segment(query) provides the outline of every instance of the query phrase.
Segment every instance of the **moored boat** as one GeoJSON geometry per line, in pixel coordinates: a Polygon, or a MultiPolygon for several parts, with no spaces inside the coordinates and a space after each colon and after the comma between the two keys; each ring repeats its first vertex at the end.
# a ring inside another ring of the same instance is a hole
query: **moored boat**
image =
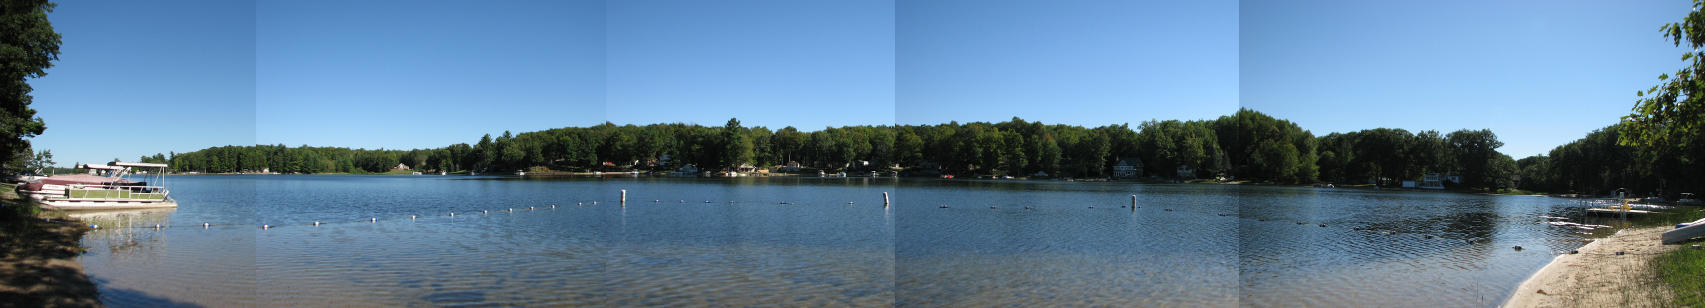
{"type": "Polygon", "coordinates": [[[176,201],[169,196],[169,191],[163,186],[166,164],[113,162],[105,165],[86,164],[78,167],[89,170],[90,174],[59,175],[42,178],[17,187],[17,193],[46,208],[61,210],[107,210],[173,208],[177,207],[176,201]],[[151,184],[131,178],[139,176],[144,176],[155,181],[151,184]],[[142,168],[141,172],[134,171],[142,168]]]}

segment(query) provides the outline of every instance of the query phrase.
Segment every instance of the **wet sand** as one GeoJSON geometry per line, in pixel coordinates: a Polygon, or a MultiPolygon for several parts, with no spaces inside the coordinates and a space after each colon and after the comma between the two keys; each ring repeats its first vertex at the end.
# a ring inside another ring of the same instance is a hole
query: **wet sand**
{"type": "Polygon", "coordinates": [[[96,287],[84,272],[77,258],[84,249],[80,247],[80,239],[89,229],[74,221],[57,220],[47,221],[33,216],[17,213],[16,199],[6,199],[6,208],[0,208],[0,307],[101,307],[96,287]]]}
{"type": "Polygon", "coordinates": [[[1666,226],[1622,230],[1609,237],[1597,240],[1578,249],[1578,254],[1562,254],[1530,277],[1519,286],[1503,307],[1654,307],[1669,306],[1674,294],[1651,271],[1650,261],[1665,252],[1678,248],[1678,245],[1662,245],[1658,235],[1672,228],[1666,226]],[[1615,255],[1620,250],[1624,255],[1615,255]]]}

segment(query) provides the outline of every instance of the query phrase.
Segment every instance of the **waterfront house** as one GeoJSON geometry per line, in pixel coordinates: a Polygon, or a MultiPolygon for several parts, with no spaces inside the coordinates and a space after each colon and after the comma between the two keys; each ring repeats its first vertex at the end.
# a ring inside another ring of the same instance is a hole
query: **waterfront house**
{"type": "Polygon", "coordinates": [[[1177,177],[1183,179],[1195,179],[1195,173],[1194,169],[1187,165],[1182,165],[1182,164],[1177,167],[1176,172],[1177,177]]]}
{"type": "Polygon", "coordinates": [[[799,171],[804,167],[796,161],[789,161],[781,168],[779,168],[780,171],[785,172],[795,172],[799,171]]]}
{"type": "Polygon", "coordinates": [[[1447,180],[1447,177],[1442,175],[1439,173],[1426,173],[1418,188],[1425,189],[1435,189],[1440,190],[1444,189],[1443,182],[1447,180]]]}
{"type": "Polygon", "coordinates": [[[405,164],[399,163],[398,165],[393,168],[393,170],[410,170],[410,167],[405,164]]]}
{"type": "Polygon", "coordinates": [[[1143,171],[1142,163],[1140,158],[1130,157],[1120,157],[1113,168],[1113,176],[1116,178],[1132,178],[1140,176],[1143,171]]]}

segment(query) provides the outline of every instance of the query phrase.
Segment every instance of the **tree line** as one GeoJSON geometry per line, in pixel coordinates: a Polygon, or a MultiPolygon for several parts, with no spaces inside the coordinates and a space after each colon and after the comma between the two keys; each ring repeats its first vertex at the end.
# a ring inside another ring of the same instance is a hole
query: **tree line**
{"type": "Polygon", "coordinates": [[[1705,186],[1705,149],[1705,135],[1693,134],[1679,134],[1669,137],[1668,146],[1641,146],[1634,139],[1643,137],[1633,134],[1638,129],[1624,122],[1591,132],[1581,139],[1556,147],[1546,155],[1537,155],[1516,161],[1520,180],[1519,187],[1526,190],[1566,193],[1572,192],[1605,195],[1616,189],[1625,189],[1630,193],[1640,195],[1655,194],[1672,197],[1683,192],[1700,193],[1699,189],[1705,186]]]}
{"type": "Polygon", "coordinates": [[[1139,177],[1180,178],[1218,177],[1286,183],[1336,182],[1393,184],[1429,173],[1463,174],[1467,186],[1479,188],[1509,187],[1516,163],[1494,149],[1502,145],[1490,130],[1464,130],[1442,135],[1432,130],[1411,134],[1403,130],[1384,128],[1316,136],[1292,122],[1247,109],[1210,121],[1147,120],[1132,128],[1128,124],[1087,127],[1026,121],[1018,118],[996,123],[981,122],[922,125],[830,127],[809,132],[790,127],[773,130],[763,126],[745,127],[736,118],[719,127],[686,124],[616,125],[608,123],[589,127],[569,127],[493,137],[431,149],[400,150],[271,145],[213,147],[187,153],[153,154],[142,161],[167,163],[177,171],[230,172],[267,170],[288,173],[373,173],[391,171],[398,163],[429,172],[509,172],[541,167],[557,170],[628,169],[670,171],[689,165],[707,171],[790,166],[831,171],[872,171],[901,170],[909,175],[1020,176],[1110,178],[1120,163],[1137,167],[1139,177]]]}

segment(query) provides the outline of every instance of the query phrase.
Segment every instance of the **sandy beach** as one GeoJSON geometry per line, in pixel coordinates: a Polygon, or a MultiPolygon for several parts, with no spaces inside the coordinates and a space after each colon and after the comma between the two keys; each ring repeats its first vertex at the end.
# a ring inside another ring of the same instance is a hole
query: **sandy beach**
{"type": "Polygon", "coordinates": [[[1578,249],[1578,254],[1560,254],[1553,261],[1525,280],[1502,306],[1507,307],[1654,307],[1665,306],[1674,295],[1650,271],[1650,261],[1665,252],[1679,248],[1679,245],[1662,246],[1658,236],[1671,227],[1650,227],[1622,230],[1611,236],[1595,241],[1578,249]],[[1616,255],[1619,250],[1624,255],[1616,255]]]}
{"type": "Polygon", "coordinates": [[[77,259],[84,249],[80,245],[81,237],[89,230],[79,222],[61,219],[45,220],[29,214],[20,213],[16,207],[23,206],[17,195],[5,186],[0,186],[0,200],[6,208],[0,208],[0,307],[102,307],[95,284],[88,278],[77,259]]]}

